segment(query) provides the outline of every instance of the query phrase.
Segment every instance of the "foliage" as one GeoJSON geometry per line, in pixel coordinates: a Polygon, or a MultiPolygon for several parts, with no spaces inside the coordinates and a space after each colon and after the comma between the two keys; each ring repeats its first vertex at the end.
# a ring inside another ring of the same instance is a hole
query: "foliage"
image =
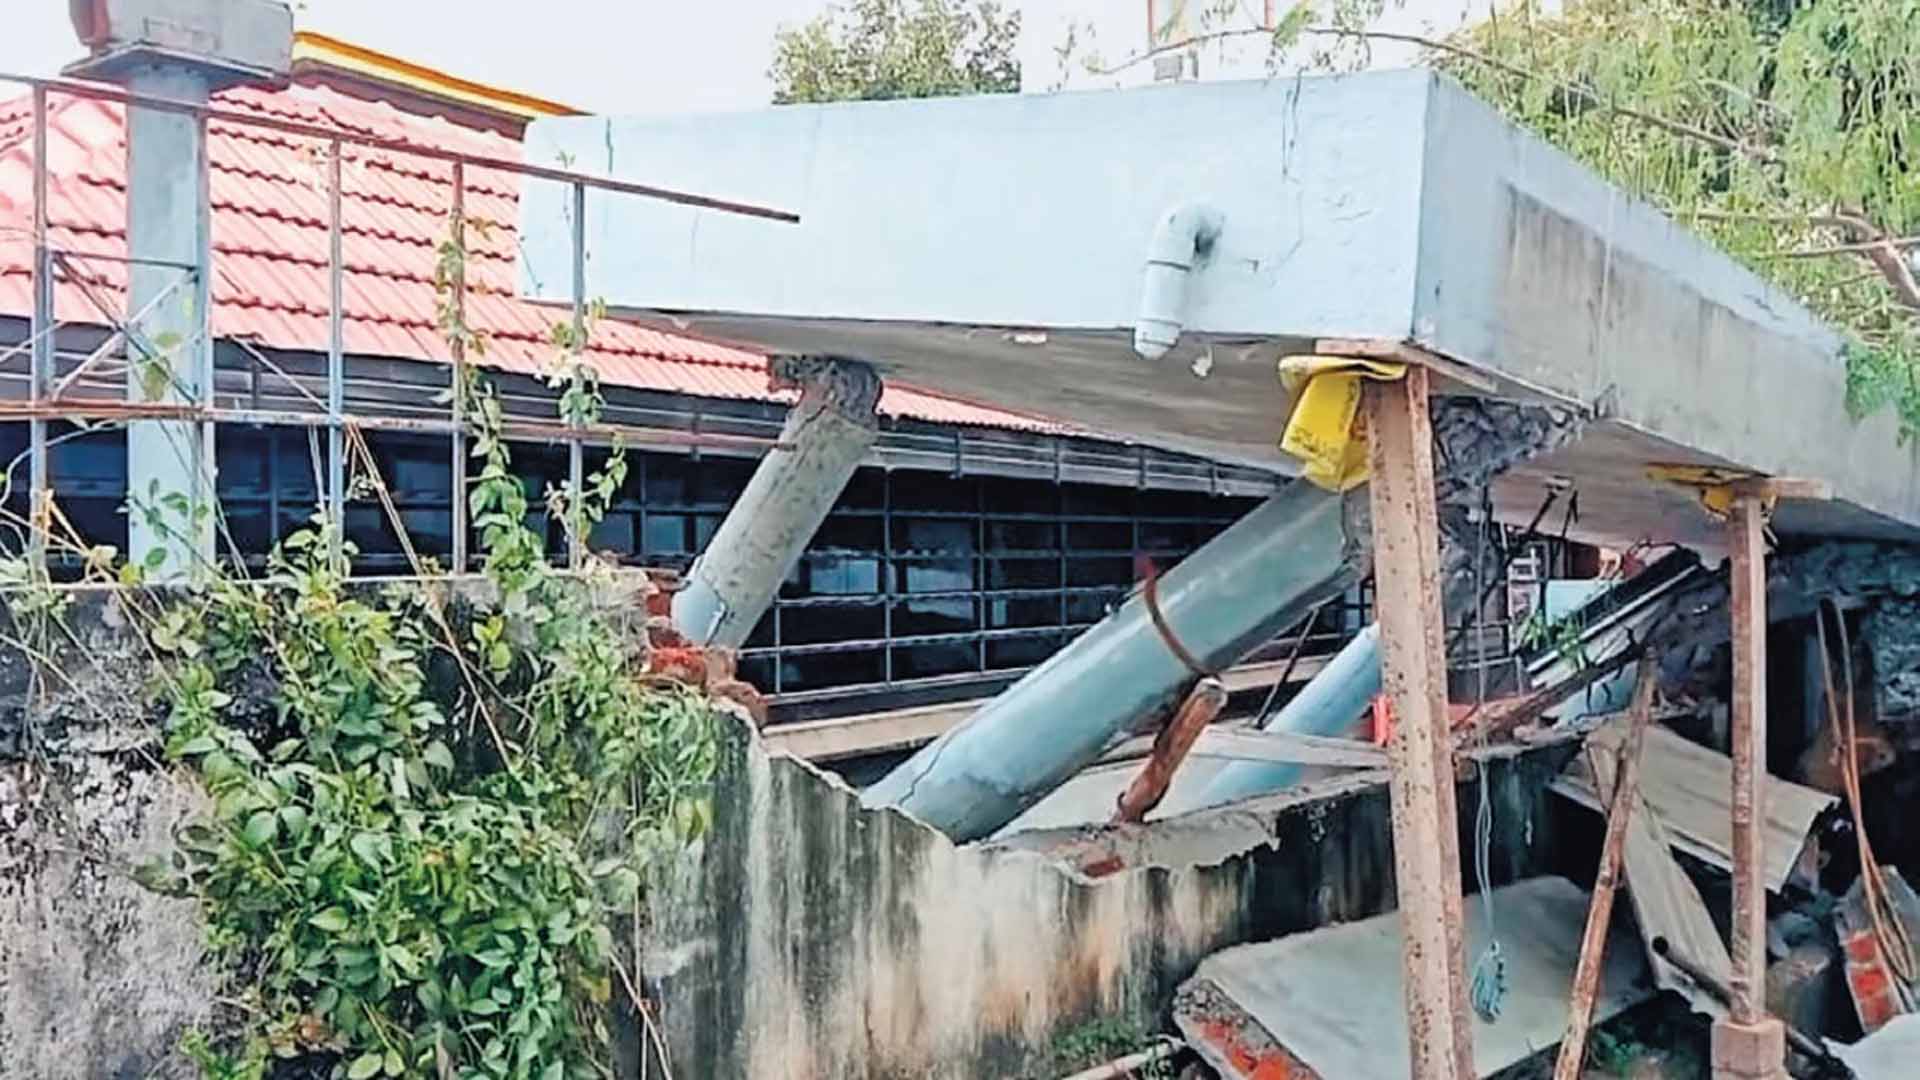
{"type": "Polygon", "coordinates": [[[1014,52],[1021,20],[1018,11],[1004,11],[996,0],[851,0],[797,28],[783,29],[777,34],[771,72],[776,103],[898,99],[1018,91],[1021,73],[1014,52]]]}
{"type": "MultiPolygon", "coordinates": [[[[152,657],[166,759],[198,777],[210,809],[177,831],[177,850],[135,873],[148,888],[200,901],[210,950],[227,983],[218,1031],[188,1033],[181,1048],[209,1080],[258,1080],[288,1066],[347,1080],[413,1075],[448,1080],[581,1080],[610,1076],[608,1005],[618,990],[639,1004],[636,982],[616,954],[614,926],[638,926],[641,884],[649,867],[705,832],[719,747],[706,700],[645,678],[597,600],[610,582],[604,566],[558,571],[529,520],[530,492],[513,470],[498,397],[476,376],[465,388],[473,456],[481,463],[468,494],[483,553],[484,590],[455,604],[444,582],[349,583],[346,568],[353,550],[322,515],[278,545],[259,578],[215,566],[167,596],[131,588],[119,597],[152,657]]],[[[0,580],[23,647],[56,679],[50,643],[81,640],[63,622],[72,593],[53,587],[40,563],[0,559],[0,580]]],[[[626,459],[618,446],[582,490],[550,490],[546,501],[576,528],[592,528],[624,480],[626,459]]],[[[599,421],[599,386],[579,362],[585,331],[567,330],[553,380],[569,384],[562,419],[582,425],[599,421]]],[[[144,570],[70,537],[92,583],[138,585],[144,570]]],[[[129,501],[131,514],[192,514],[163,498],[129,501]]],[[[356,489],[386,495],[365,445],[356,489]]],[[[457,274],[461,253],[442,250],[443,267],[457,274]]]]}
{"type": "MultiPolygon", "coordinates": [[[[1081,1071],[1146,1049],[1159,1040],[1134,1022],[1115,1017],[1100,1017],[1071,1029],[1056,1037],[1052,1046],[1052,1060],[1049,1066],[1054,1074],[1063,1075],[1081,1071]]],[[[1164,1058],[1137,1069],[1131,1074],[1141,1080],[1171,1080],[1173,1070],[1170,1062],[1164,1058]]]]}
{"type": "Polygon", "coordinates": [[[1920,228],[1920,56],[1912,48],[1920,7],[1914,0],[1722,3],[1718,0],[1585,0],[1550,18],[1529,1],[1455,38],[1456,52],[1436,54],[1445,67],[1506,113],[1613,180],[1696,228],[1847,333],[1848,401],[1857,414],[1895,405],[1907,436],[1920,429],[1920,388],[1913,377],[1920,298],[1906,239],[1920,228]]]}

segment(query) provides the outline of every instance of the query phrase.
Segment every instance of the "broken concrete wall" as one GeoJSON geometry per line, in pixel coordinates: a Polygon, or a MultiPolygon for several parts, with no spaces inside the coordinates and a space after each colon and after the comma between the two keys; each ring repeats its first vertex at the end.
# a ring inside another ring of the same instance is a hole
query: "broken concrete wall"
{"type": "Polygon", "coordinates": [[[80,662],[72,642],[56,656],[59,674],[48,679],[43,695],[35,694],[27,662],[12,648],[0,653],[0,1075],[60,1080],[131,1077],[171,1080],[198,1074],[177,1052],[182,1033],[209,1018],[214,992],[212,975],[202,966],[202,930],[194,903],[154,895],[130,879],[130,868],[172,849],[172,828],[203,807],[198,783],[160,763],[152,724],[140,704],[146,662],[110,593],[82,593],[65,621],[95,662],[80,662]],[[30,695],[39,703],[29,715],[30,695]]]}
{"type": "MultiPolygon", "coordinates": [[[[658,1002],[676,1077],[839,1078],[1045,1076],[1057,1037],[1095,1017],[1118,1017],[1148,1031],[1161,1028],[1174,989],[1207,954],[1222,947],[1378,913],[1394,905],[1391,828],[1384,774],[1374,773],[1145,825],[1027,834],[998,844],[962,846],[894,811],[864,811],[853,789],[801,761],[771,754],[743,728],[728,746],[706,844],[655,885],[647,956],[648,997],[658,1002]]],[[[1495,762],[1496,883],[1540,872],[1553,853],[1544,785],[1564,762],[1564,747],[1495,762]]],[[[1463,837],[1478,792],[1462,788],[1463,837]]]]}

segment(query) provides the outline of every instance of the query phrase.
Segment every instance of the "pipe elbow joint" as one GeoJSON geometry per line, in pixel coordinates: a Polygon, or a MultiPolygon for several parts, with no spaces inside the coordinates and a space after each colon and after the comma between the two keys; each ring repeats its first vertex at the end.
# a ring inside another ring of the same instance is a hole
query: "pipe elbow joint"
{"type": "Polygon", "coordinates": [[[1163,213],[1149,243],[1143,274],[1141,295],[1134,327],[1134,350],[1146,360],[1156,360],[1172,349],[1185,326],[1192,273],[1207,261],[1223,227],[1225,214],[1203,200],[1177,204],[1163,213]]]}

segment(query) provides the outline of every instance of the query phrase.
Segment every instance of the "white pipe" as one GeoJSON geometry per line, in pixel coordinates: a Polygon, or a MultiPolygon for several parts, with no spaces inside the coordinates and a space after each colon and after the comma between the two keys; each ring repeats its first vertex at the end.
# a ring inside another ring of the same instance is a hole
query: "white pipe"
{"type": "Polygon", "coordinates": [[[1205,262],[1224,224],[1224,214],[1205,202],[1189,202],[1176,205],[1163,214],[1150,241],[1143,271],[1142,290],[1134,331],[1134,351],[1147,360],[1155,360],[1166,354],[1177,342],[1186,322],[1189,286],[1193,270],[1205,262]]]}

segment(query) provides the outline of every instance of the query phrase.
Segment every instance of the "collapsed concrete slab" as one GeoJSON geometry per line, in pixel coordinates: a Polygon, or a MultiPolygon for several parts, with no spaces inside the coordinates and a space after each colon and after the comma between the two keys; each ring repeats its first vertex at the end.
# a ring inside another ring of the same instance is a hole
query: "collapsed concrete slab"
{"type": "MultiPolygon", "coordinates": [[[[758,734],[741,724],[724,747],[711,828],[700,848],[663,872],[652,887],[644,967],[677,1077],[962,1077],[1048,1075],[1050,1048],[1061,1035],[1095,1018],[1114,1018],[1149,1031],[1160,1027],[1175,989],[1203,958],[1224,947],[1378,914],[1394,904],[1390,811],[1384,772],[1377,771],[1158,822],[1026,833],[991,843],[964,845],[894,809],[866,810],[850,786],[802,761],[767,751],[758,734]]],[[[1503,757],[1490,769],[1497,808],[1492,873],[1502,882],[1544,872],[1555,852],[1552,803],[1544,789],[1572,747],[1549,747],[1503,757]]],[[[1471,813],[1457,823],[1469,837],[1471,813]]]]}
{"type": "MultiPolygon", "coordinates": [[[[1407,1022],[1400,1005],[1400,918],[1398,912],[1225,951],[1206,958],[1175,999],[1174,1020],[1189,1042],[1225,1080],[1257,1080],[1275,1076],[1327,1078],[1390,1077],[1409,1075],[1407,1022]]],[[[1566,1025],[1569,995],[1588,905],[1588,894],[1564,878],[1542,877],[1503,886],[1492,892],[1508,984],[1504,1010],[1494,1023],[1475,1015],[1474,1066],[1479,1076],[1491,1075],[1558,1043],[1566,1025]]],[[[1616,922],[1609,938],[1594,1019],[1604,1020],[1652,996],[1644,958],[1630,932],[1616,922]]],[[[1489,940],[1484,922],[1471,920],[1468,948],[1477,953],[1489,940]]]]}
{"type": "MultiPolygon", "coordinates": [[[[1089,427],[1250,464],[1286,468],[1275,443],[1289,403],[1275,375],[1275,360],[1337,338],[1415,344],[1451,361],[1486,394],[1572,406],[1595,420],[1581,440],[1506,478],[1495,489],[1500,514],[1523,524],[1556,483],[1580,490],[1572,536],[1624,545],[1651,535],[1718,549],[1721,531],[1687,488],[1647,483],[1649,463],[1694,463],[1828,481],[1836,501],[1785,503],[1774,524],[1782,535],[1821,533],[1911,537],[1920,521],[1920,460],[1898,452],[1897,418],[1849,416],[1840,338],[1794,300],[1687,231],[1514,125],[1442,75],[1416,70],[1076,93],[788,106],[715,117],[586,117],[537,120],[524,143],[529,161],[605,161],[612,172],[792,209],[797,226],[611,197],[591,197],[587,227],[594,286],[616,310],[774,352],[855,355],[920,385],[1055,416],[1089,427]]],[[[567,302],[566,190],[531,182],[523,201],[523,289],[539,299],[567,302]]]]}

